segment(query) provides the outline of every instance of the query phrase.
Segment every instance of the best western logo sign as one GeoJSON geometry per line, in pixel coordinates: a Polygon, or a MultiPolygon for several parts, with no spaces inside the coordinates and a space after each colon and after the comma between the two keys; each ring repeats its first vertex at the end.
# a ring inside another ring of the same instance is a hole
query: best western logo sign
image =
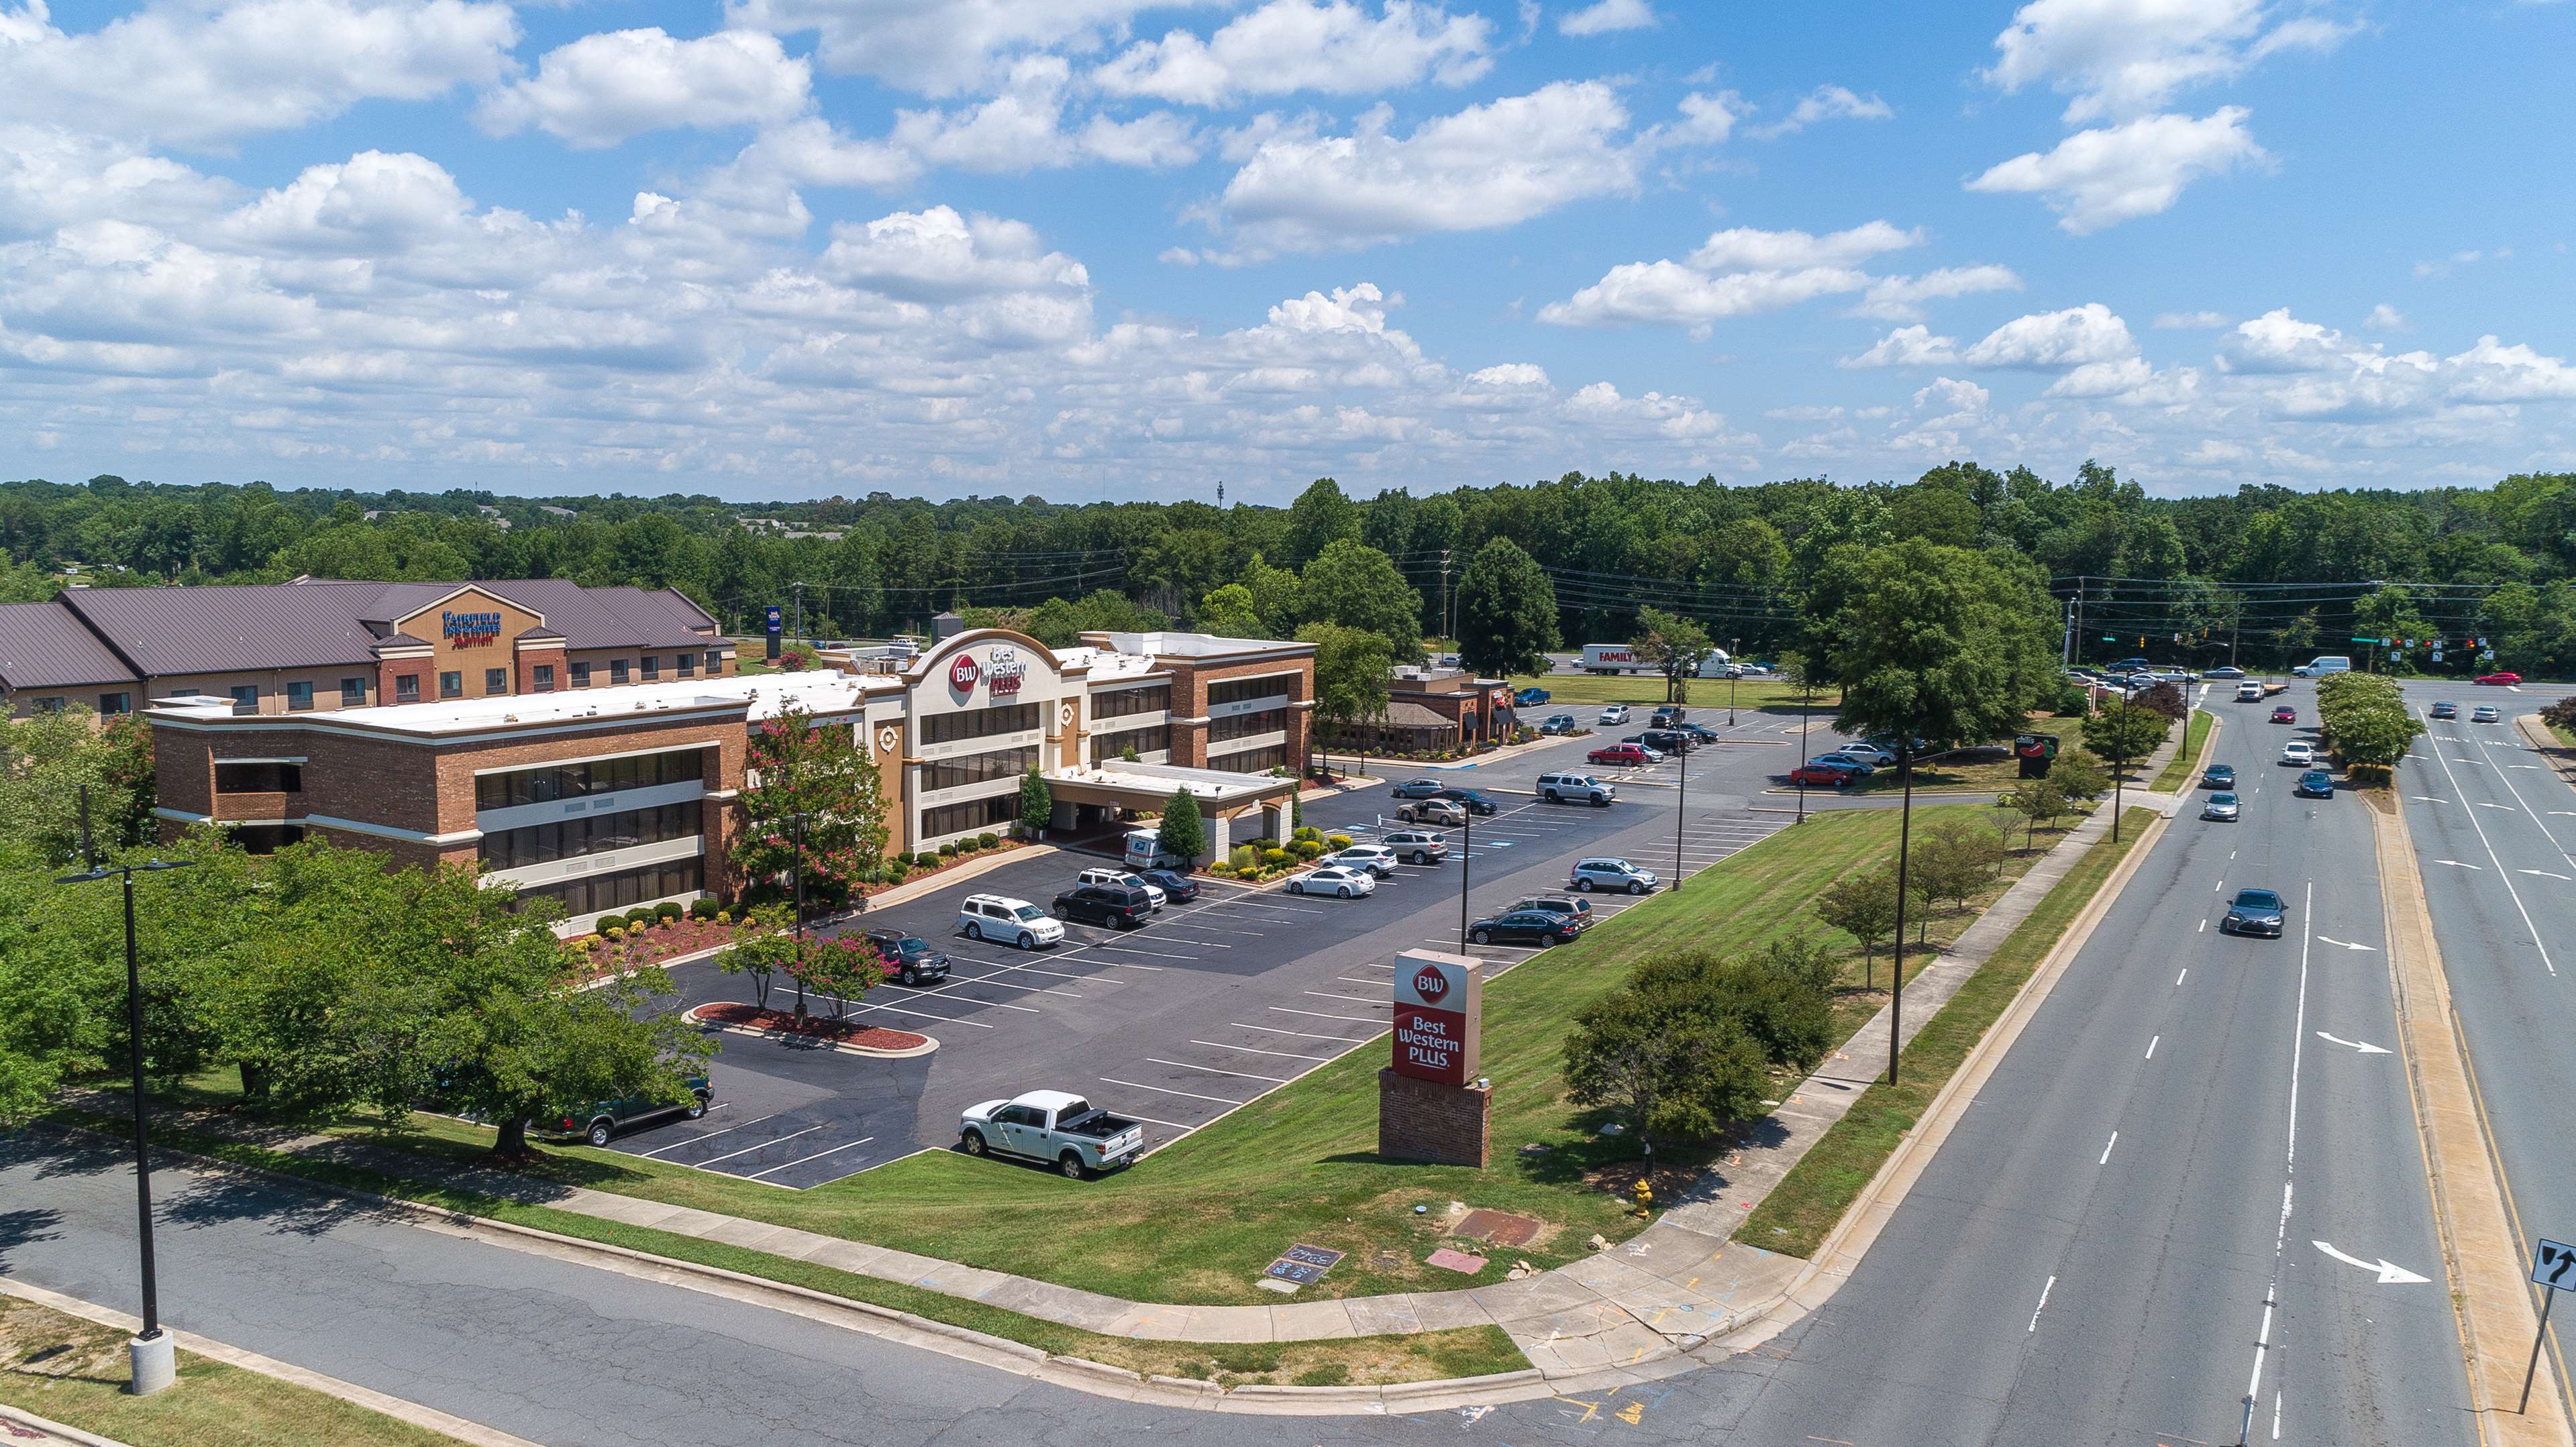
{"type": "Polygon", "coordinates": [[[1466,1085],[1476,1078],[1480,1062],[1481,1002],[1481,962],[1468,957],[1425,951],[1408,951],[1398,957],[1394,970],[1392,1068],[1401,1074],[1452,1085],[1466,1085]]]}
{"type": "Polygon", "coordinates": [[[972,693],[979,680],[988,681],[990,694],[997,698],[1016,695],[1020,691],[1026,667],[1018,660],[1015,647],[997,646],[991,650],[989,663],[981,664],[970,654],[961,653],[950,664],[948,674],[950,686],[959,693],[972,693]]]}
{"type": "Polygon", "coordinates": [[[465,612],[443,611],[441,625],[443,636],[459,643],[488,643],[497,639],[502,629],[502,616],[497,612],[465,612]]]}

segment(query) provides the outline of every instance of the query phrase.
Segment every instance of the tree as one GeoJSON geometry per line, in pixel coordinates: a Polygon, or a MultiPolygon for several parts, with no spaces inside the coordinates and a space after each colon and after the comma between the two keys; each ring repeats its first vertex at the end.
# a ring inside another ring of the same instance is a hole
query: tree
{"type": "Polygon", "coordinates": [[[1883,867],[1849,873],[1829,886],[1819,895],[1815,913],[1828,925],[1850,934],[1864,948],[1865,988],[1872,982],[1869,973],[1877,944],[1890,938],[1898,924],[1895,872],[1883,867]]]}
{"type": "Polygon", "coordinates": [[[799,986],[798,1019],[804,1018],[806,993],[818,994],[833,1001],[832,1019],[846,1020],[850,1002],[883,982],[889,973],[885,962],[863,935],[846,934],[823,937],[789,937],[789,955],[782,968],[799,986]]]}
{"type": "Polygon", "coordinates": [[[1420,596],[1406,581],[1387,556],[1352,538],[1331,543],[1302,570],[1300,581],[1305,617],[1309,622],[1327,622],[1375,633],[1386,640],[1395,658],[1410,663],[1421,658],[1420,596]]]}
{"type": "Polygon", "coordinates": [[[1228,583],[1209,592],[1201,599],[1194,626],[1200,631],[1218,636],[1260,638],[1269,636],[1267,626],[1256,607],[1252,590],[1242,583],[1228,583]]]}
{"type": "Polygon", "coordinates": [[[1318,478],[1301,493],[1289,508],[1285,555],[1290,562],[1302,565],[1322,556],[1334,544],[1346,542],[1358,545],[1364,522],[1360,506],[1350,501],[1332,478],[1318,478]]]}
{"type": "Polygon", "coordinates": [[[1988,883],[2004,848],[2000,837],[1980,822],[1951,819],[1936,825],[1919,847],[1914,871],[1922,897],[1935,906],[1945,898],[1964,910],[1967,899],[1988,883]]]}
{"type": "Polygon", "coordinates": [[[1803,940],[1778,944],[1765,951],[1726,956],[1707,948],[1685,948],[1649,956],[1632,974],[1630,986],[1648,994],[1686,1003],[1691,1010],[1732,1020],[1756,1042],[1770,1068],[1803,1072],[1819,1062],[1832,1045],[1831,963],[1820,948],[1803,940]]]}
{"type": "Polygon", "coordinates": [[[1036,767],[1032,767],[1021,779],[1019,793],[1019,822],[1029,836],[1035,837],[1052,823],[1054,815],[1054,803],[1051,789],[1036,767]]]}
{"type": "Polygon", "coordinates": [[[1545,671],[1547,651],[1559,644],[1555,590],[1540,565],[1512,539],[1498,536],[1487,541],[1468,562],[1460,578],[1456,602],[1458,642],[1461,662],[1478,676],[1497,677],[1545,671]]]}
{"type": "Polygon", "coordinates": [[[653,970],[576,990],[558,972],[549,984],[524,975],[475,1001],[470,995],[439,1017],[427,1038],[430,1054],[443,1062],[448,1097],[458,1108],[497,1127],[494,1155],[505,1160],[527,1159],[526,1125],[550,1112],[588,1110],[597,1101],[636,1099],[676,1105],[687,1100],[687,1079],[713,1051],[713,1042],[666,1005],[671,989],[663,972],[653,970]]]}
{"type": "MultiPolygon", "coordinates": [[[[1318,623],[1299,630],[1298,639],[1316,645],[1314,718],[1335,734],[1345,734],[1387,717],[1392,660],[1389,645],[1381,635],[1329,623],[1318,623]]],[[[1324,760],[1329,774],[1329,749],[1324,760]]]]}
{"type": "Polygon", "coordinates": [[[66,863],[80,851],[81,789],[88,788],[91,832],[98,846],[112,848],[141,842],[149,834],[155,795],[149,726],[130,716],[101,722],[88,708],[74,706],[60,711],[0,720],[0,839],[30,845],[49,863],[66,863]]]}
{"type": "Polygon", "coordinates": [[[2022,781],[2012,790],[2000,796],[1999,802],[2029,821],[2030,831],[2027,844],[2035,848],[2035,831],[2044,823],[2050,824],[2074,810],[2054,770],[2051,775],[2022,781]]]}
{"type": "Polygon", "coordinates": [[[2082,720],[2086,748],[2096,755],[2110,760],[2122,773],[2133,762],[2153,752],[2171,731],[2172,721],[2162,714],[2133,704],[2111,705],[2082,720]]]}
{"type": "Polygon", "coordinates": [[[1650,1158],[1655,1139],[1702,1139],[1759,1114],[1769,1082],[1763,1049],[1734,1017],[1698,1008],[1681,989],[1640,987],[1632,982],[1584,1009],[1566,1043],[1565,1074],[1569,1096],[1577,1105],[1610,1107],[1637,1137],[1650,1158]]]}
{"type": "Polygon", "coordinates": [[[727,975],[748,975],[752,981],[755,1007],[766,1010],[777,972],[785,960],[775,941],[792,927],[791,910],[783,906],[771,905],[746,911],[734,928],[732,943],[719,950],[713,961],[720,972],[727,975]]]}
{"type": "Polygon", "coordinates": [[[1640,659],[1656,666],[1666,681],[1668,702],[1687,702],[1687,684],[1714,645],[1706,629],[1695,620],[1649,606],[1638,610],[1639,633],[1632,641],[1632,649],[1640,659]]]}
{"type": "MultiPolygon", "coordinates": [[[[2053,761],[2047,778],[2067,801],[2090,802],[2111,789],[2111,780],[2103,764],[2088,750],[2064,751],[2053,761]]],[[[2061,810],[2061,815],[2073,809],[2061,810]]]]}
{"type": "Polygon", "coordinates": [[[802,866],[808,895],[834,900],[846,897],[863,870],[874,866],[883,855],[888,836],[886,809],[876,770],[849,724],[816,725],[810,713],[792,705],[751,732],[747,773],[752,781],[743,792],[744,826],[733,847],[732,860],[745,879],[778,882],[802,866]]]}
{"type": "Polygon", "coordinates": [[[1160,823],[1158,837],[1161,850],[1192,861],[1207,850],[1207,845],[1201,811],[1195,797],[1184,787],[1176,790],[1167,803],[1160,823]]]}

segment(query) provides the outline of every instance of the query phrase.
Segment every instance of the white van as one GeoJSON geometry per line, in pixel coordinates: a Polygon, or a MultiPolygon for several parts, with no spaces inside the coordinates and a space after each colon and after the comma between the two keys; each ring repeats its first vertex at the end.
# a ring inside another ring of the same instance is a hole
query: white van
{"type": "Polygon", "coordinates": [[[1186,872],[1194,866],[1195,861],[1186,859],[1161,848],[1158,830],[1130,831],[1126,836],[1123,849],[1123,861],[1128,868],[1138,870],[1157,868],[1167,868],[1186,872]]]}
{"type": "Polygon", "coordinates": [[[2319,677],[2334,673],[2350,671],[2353,665],[2349,655],[2321,655],[2307,664],[2293,668],[2294,675],[2301,677],[2319,677]]]}

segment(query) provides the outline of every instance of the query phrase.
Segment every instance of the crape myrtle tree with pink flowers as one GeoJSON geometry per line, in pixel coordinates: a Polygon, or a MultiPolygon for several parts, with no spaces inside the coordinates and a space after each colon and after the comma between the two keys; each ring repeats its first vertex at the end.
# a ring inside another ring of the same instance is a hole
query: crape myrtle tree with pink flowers
{"type": "Polygon", "coordinates": [[[888,837],[886,806],[876,771],[849,723],[817,724],[810,713],[791,706],[750,733],[742,828],[731,849],[731,860],[749,896],[793,899],[801,870],[803,898],[811,905],[839,908],[866,874],[880,866],[888,837]]]}

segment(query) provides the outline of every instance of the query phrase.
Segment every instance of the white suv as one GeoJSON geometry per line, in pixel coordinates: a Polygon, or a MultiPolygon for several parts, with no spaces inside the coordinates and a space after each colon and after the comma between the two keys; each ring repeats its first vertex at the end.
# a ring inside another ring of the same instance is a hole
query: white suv
{"type": "Polygon", "coordinates": [[[1617,796],[1616,785],[1599,781],[1588,773],[1544,773],[1536,780],[1536,789],[1539,795],[1549,803],[1576,802],[1607,807],[1617,796]]]}
{"type": "Polygon", "coordinates": [[[1625,724],[1630,719],[1630,710],[1627,704],[1614,703],[1603,707],[1597,722],[1604,726],[1625,724]]]}
{"type": "Polygon", "coordinates": [[[1321,857],[1317,863],[1355,869],[1363,869],[1379,878],[1393,874],[1398,862],[1394,851],[1382,845],[1368,844],[1357,844],[1321,857]]]}
{"type": "Polygon", "coordinates": [[[969,939],[1012,943],[1025,950],[1061,943],[1065,935],[1064,926],[1035,904],[1006,896],[977,894],[968,896],[960,904],[958,928],[969,939]]]}
{"type": "Polygon", "coordinates": [[[1156,910],[1162,909],[1167,903],[1166,891],[1146,881],[1132,871],[1109,867],[1094,867],[1082,870],[1077,876],[1077,885],[1097,885],[1141,890],[1147,894],[1156,910]]]}
{"type": "Polygon", "coordinates": [[[2266,697],[2264,686],[2258,681],[2249,679],[2238,684],[2235,698],[2240,702],[2253,701],[2258,703],[2266,697]]]}
{"type": "Polygon", "coordinates": [[[1573,866],[1568,886],[1583,893],[1599,890],[1622,891],[1634,895],[1643,895],[1654,889],[1659,882],[1657,876],[1622,859],[1607,857],[1583,859],[1573,866]]]}

